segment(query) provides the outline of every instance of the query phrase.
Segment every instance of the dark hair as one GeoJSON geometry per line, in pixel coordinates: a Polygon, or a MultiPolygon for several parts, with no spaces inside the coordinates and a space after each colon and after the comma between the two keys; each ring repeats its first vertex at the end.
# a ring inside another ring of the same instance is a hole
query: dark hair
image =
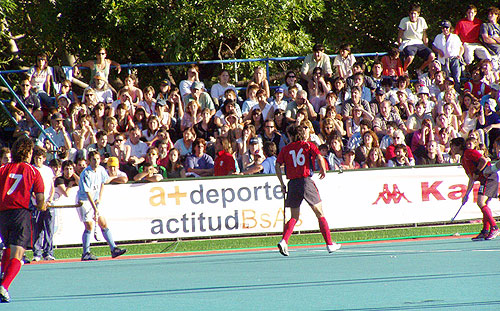
{"type": "Polygon", "coordinates": [[[364,72],[366,68],[366,66],[364,62],[360,60],[361,61],[356,61],[353,65],[353,67],[356,66],[360,67],[362,70],[364,72]]]}
{"type": "Polygon", "coordinates": [[[32,152],[34,145],[33,141],[28,137],[26,136],[20,136],[14,143],[11,150],[12,158],[12,162],[14,163],[18,163],[26,161],[26,163],[29,159],[30,153],[32,152]]]}
{"type": "Polygon", "coordinates": [[[71,166],[75,167],[75,163],[71,160],[64,160],[66,161],[62,162],[62,167],[63,171],[65,167],[66,169],[67,166],[71,166]]]}
{"type": "Polygon", "coordinates": [[[0,158],[7,154],[10,154],[11,152],[9,148],[7,147],[2,147],[0,150],[0,158]]]}
{"type": "Polygon", "coordinates": [[[33,158],[41,156],[46,157],[46,152],[47,152],[45,148],[39,146],[35,146],[33,150],[33,158]]]}
{"type": "Polygon", "coordinates": [[[364,125],[367,126],[371,129],[372,129],[372,121],[371,121],[367,119],[362,119],[360,122],[360,126],[364,125]]]}
{"type": "Polygon", "coordinates": [[[268,157],[275,156],[277,152],[277,148],[275,143],[271,141],[265,141],[263,147],[263,152],[266,157],[268,157]]]}
{"type": "Polygon", "coordinates": [[[400,54],[400,50],[398,48],[394,47],[393,47],[389,50],[388,55],[391,57],[395,57],[399,55],[400,54]]]}
{"type": "Polygon", "coordinates": [[[351,53],[351,45],[349,44],[342,44],[341,46],[340,44],[339,51],[340,51],[344,50],[350,53],[351,53]]]}
{"type": "Polygon", "coordinates": [[[500,10],[496,7],[491,6],[493,7],[489,7],[487,11],[488,16],[490,14],[500,15],[498,14],[500,14],[500,10]]]}
{"type": "Polygon", "coordinates": [[[304,131],[303,131],[301,126],[297,126],[296,124],[292,124],[287,127],[286,131],[291,141],[295,142],[298,141],[304,141],[305,139],[304,131]]]}
{"type": "Polygon", "coordinates": [[[420,14],[421,10],[421,8],[420,4],[416,3],[413,3],[410,7],[409,12],[414,12],[414,11],[420,14]]]}
{"type": "Polygon", "coordinates": [[[325,49],[323,44],[320,43],[316,43],[313,47],[313,51],[324,51],[324,49],[325,49]]]}
{"type": "Polygon", "coordinates": [[[62,166],[61,161],[60,159],[55,158],[51,160],[50,161],[48,165],[48,166],[52,168],[53,167],[60,167],[62,166]]]}
{"type": "Polygon", "coordinates": [[[89,152],[87,158],[88,159],[90,160],[92,158],[97,154],[100,156],[99,152],[97,150],[93,150],[89,152]]]}
{"type": "Polygon", "coordinates": [[[453,138],[450,142],[450,146],[455,146],[460,147],[461,150],[465,150],[466,146],[466,143],[464,138],[462,137],[456,137],[458,138],[453,138]]]}

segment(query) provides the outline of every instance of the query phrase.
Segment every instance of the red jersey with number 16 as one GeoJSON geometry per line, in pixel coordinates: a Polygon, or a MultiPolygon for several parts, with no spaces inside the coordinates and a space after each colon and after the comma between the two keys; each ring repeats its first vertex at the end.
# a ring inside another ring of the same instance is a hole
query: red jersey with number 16
{"type": "Polygon", "coordinates": [[[23,162],[21,163],[10,163],[6,164],[0,168],[0,211],[23,208],[28,208],[31,195],[31,193],[44,193],[44,183],[39,171],[29,164],[23,162]]]}
{"type": "Polygon", "coordinates": [[[277,158],[277,163],[285,165],[285,171],[288,179],[294,179],[308,177],[312,176],[314,164],[314,161],[320,153],[317,147],[314,143],[303,141],[296,141],[285,146],[280,152],[277,158]]]}

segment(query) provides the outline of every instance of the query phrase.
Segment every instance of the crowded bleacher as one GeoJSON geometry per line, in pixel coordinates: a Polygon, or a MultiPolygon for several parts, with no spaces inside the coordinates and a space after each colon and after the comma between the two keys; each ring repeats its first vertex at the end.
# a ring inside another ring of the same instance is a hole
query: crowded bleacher
{"type": "Polygon", "coordinates": [[[273,173],[276,156],[289,141],[285,129],[290,124],[297,124],[305,131],[307,139],[317,145],[331,170],[459,163],[460,159],[450,154],[450,140],[456,137],[466,138],[469,148],[476,148],[492,159],[500,158],[500,117],[497,113],[500,87],[499,83],[500,27],[497,23],[500,11],[493,7],[488,10],[488,21],[482,22],[476,18],[477,10],[472,4],[455,27],[447,20],[440,21],[441,33],[434,38],[427,38],[427,24],[418,6],[412,6],[398,26],[398,48],[389,48],[386,55],[370,60],[368,64],[355,57],[348,43],[342,45],[331,60],[322,44],[315,44],[299,69],[286,71],[282,85],[270,85],[264,68],[257,66],[243,91],[231,84],[229,70],[220,70],[217,84],[207,85],[211,77],[201,77],[198,65],[187,66],[185,78],[176,86],[167,78],[156,87],[141,79],[142,89],[138,86],[138,75],[128,73],[121,88],[116,90],[108,81],[111,74],[120,74],[122,70],[118,63],[107,58],[107,49],[98,48],[95,60],[78,63],[71,69],[71,77],[79,77],[81,71],[89,69],[91,78],[83,92],[73,91],[73,81],[50,67],[46,53],[39,54],[34,65],[17,87],[17,94],[30,113],[25,112],[20,103],[13,99],[11,111],[18,123],[13,136],[29,135],[47,153],[46,161],[56,170],[74,167],[73,175],[61,174],[67,187],[82,168],[89,150],[97,150],[115,182],[142,181],[157,181],[174,178],[273,173]],[[32,119],[36,119],[45,128],[43,134],[32,119]]]}

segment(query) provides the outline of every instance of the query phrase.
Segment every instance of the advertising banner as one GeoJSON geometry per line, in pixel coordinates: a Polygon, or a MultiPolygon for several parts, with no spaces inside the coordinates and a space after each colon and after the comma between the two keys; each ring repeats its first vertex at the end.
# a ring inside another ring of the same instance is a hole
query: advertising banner
{"type": "MultiPolygon", "coordinates": [[[[173,238],[223,236],[281,232],[283,227],[283,198],[278,179],[274,176],[253,176],[213,179],[192,179],[151,183],[136,183],[120,185],[105,185],[99,211],[106,219],[116,241],[135,240],[151,240],[173,238]]],[[[450,221],[459,208],[468,180],[462,168],[455,166],[349,171],[343,173],[329,172],[323,180],[318,179],[317,174],[313,177],[323,201],[323,209],[331,229],[342,228],[359,228],[363,227],[450,221]]],[[[56,230],[54,241],[56,245],[80,244],[83,228],[75,208],[56,210],[56,230]]],[[[296,227],[297,231],[318,230],[318,223],[307,203],[302,202],[300,219],[296,227]]],[[[477,196],[477,185],[456,220],[482,218],[481,212],[475,203],[477,196]]],[[[72,188],[68,197],[60,197],[55,204],[59,205],[74,204],[77,188],[72,188]]],[[[496,199],[489,204],[495,216],[500,214],[500,205],[496,199]]]]}

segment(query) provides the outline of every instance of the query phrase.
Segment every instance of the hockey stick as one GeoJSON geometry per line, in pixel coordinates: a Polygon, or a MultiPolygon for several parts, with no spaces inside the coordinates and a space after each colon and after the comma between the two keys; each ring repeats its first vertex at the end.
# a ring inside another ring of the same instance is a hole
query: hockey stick
{"type": "Polygon", "coordinates": [[[462,208],[465,204],[467,202],[463,202],[465,203],[462,203],[457,212],[453,218],[451,219],[452,223],[458,215],[462,208]]]}
{"type": "Polygon", "coordinates": [[[62,205],[49,205],[46,207],[51,208],[74,208],[81,207],[82,205],[82,203],[80,202],[76,204],[62,205]]]}

